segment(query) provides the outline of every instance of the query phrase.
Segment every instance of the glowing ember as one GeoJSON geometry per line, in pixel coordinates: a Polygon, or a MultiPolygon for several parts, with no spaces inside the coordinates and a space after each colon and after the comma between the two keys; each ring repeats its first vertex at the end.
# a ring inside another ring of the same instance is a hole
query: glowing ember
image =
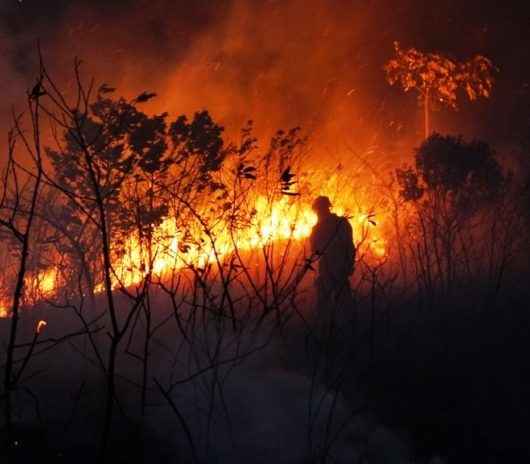
{"type": "Polygon", "coordinates": [[[40,334],[43,329],[47,326],[47,322],[43,320],[39,320],[39,321],[36,328],[36,333],[39,334],[40,334]]]}

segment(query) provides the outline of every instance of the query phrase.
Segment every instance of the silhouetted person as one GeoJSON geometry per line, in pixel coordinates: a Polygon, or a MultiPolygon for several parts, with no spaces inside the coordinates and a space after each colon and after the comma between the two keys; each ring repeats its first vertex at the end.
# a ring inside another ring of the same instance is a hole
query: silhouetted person
{"type": "Polygon", "coordinates": [[[349,281],[349,277],[353,274],[355,257],[355,247],[353,241],[352,227],[346,218],[338,216],[330,211],[331,203],[327,196],[319,196],[314,201],[312,207],[318,217],[318,222],[312,229],[310,240],[312,252],[320,257],[317,282],[318,304],[319,310],[330,304],[337,305],[349,301],[351,291],[349,281]]]}

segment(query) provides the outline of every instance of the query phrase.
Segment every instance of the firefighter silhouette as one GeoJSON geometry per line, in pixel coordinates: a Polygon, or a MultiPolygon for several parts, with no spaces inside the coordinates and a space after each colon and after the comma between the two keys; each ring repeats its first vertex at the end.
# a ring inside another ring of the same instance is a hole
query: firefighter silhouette
{"type": "Polygon", "coordinates": [[[320,309],[331,304],[341,304],[348,300],[351,294],[349,278],[353,273],[355,260],[355,247],[353,241],[352,227],[347,219],[331,212],[331,202],[327,196],[319,196],[314,201],[312,207],[318,217],[318,221],[312,230],[310,238],[311,252],[319,257],[318,272],[316,283],[318,298],[318,305],[320,309]]]}

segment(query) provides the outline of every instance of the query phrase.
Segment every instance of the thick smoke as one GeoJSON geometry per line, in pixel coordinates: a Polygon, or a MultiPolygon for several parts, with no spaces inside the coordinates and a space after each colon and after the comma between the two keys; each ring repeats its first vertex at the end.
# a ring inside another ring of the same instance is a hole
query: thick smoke
{"type": "Polygon", "coordinates": [[[300,126],[318,142],[319,151],[336,154],[347,144],[361,151],[374,143],[385,144],[396,135],[415,137],[418,113],[413,96],[408,99],[386,85],[381,67],[392,53],[392,41],[400,38],[407,25],[414,2],[400,2],[400,8],[392,8],[391,1],[346,1],[330,2],[321,0],[184,2],[152,1],[88,2],[16,2],[5,9],[5,34],[10,35],[6,56],[10,68],[4,73],[8,80],[4,87],[12,89],[7,100],[17,102],[23,85],[27,87],[36,70],[36,40],[40,39],[46,63],[67,89],[71,76],[73,57],[77,56],[85,60],[84,73],[118,87],[120,93],[131,96],[147,88],[159,93],[159,99],[151,109],[155,111],[169,111],[174,114],[190,113],[205,107],[233,133],[248,119],[255,120],[259,132],[268,134],[277,129],[300,126]]]}
{"type": "MultiPolygon", "coordinates": [[[[74,55],[83,58],[85,74],[117,86],[120,93],[131,96],[147,88],[160,94],[151,109],[179,114],[206,108],[234,134],[246,120],[253,119],[262,135],[278,129],[301,125],[317,142],[319,153],[336,154],[348,146],[361,151],[374,144],[388,152],[410,151],[421,136],[420,114],[414,97],[387,86],[381,67],[392,54],[392,44],[395,39],[409,46],[441,51],[462,59],[476,53],[487,53],[502,69],[498,92],[512,91],[510,100],[502,106],[514,105],[514,74],[519,66],[501,48],[509,38],[518,34],[518,21],[509,28],[504,20],[494,28],[490,23],[500,14],[493,2],[466,2],[466,7],[439,1],[434,12],[430,6],[414,0],[341,0],[333,2],[322,0],[257,1],[229,0],[178,2],[164,0],[76,1],[3,0],[3,53],[2,86],[9,90],[0,107],[3,118],[10,105],[20,102],[20,95],[34,77],[36,69],[36,40],[40,39],[47,65],[68,89],[74,55]]],[[[435,113],[434,122],[437,130],[479,135],[497,113],[486,105],[475,106],[469,111],[435,113]]],[[[491,106],[501,105],[499,97],[491,106]]]]}
{"type": "MultiPolygon", "coordinates": [[[[160,2],[125,2],[112,8],[99,8],[94,4],[66,8],[55,21],[37,21],[31,28],[32,34],[19,30],[16,37],[25,36],[25,46],[12,59],[22,61],[27,72],[36,60],[28,36],[41,37],[45,58],[50,67],[67,80],[75,54],[86,62],[85,70],[101,81],[108,81],[122,92],[131,95],[147,87],[160,93],[156,109],[180,113],[206,108],[230,127],[236,128],[252,117],[265,131],[299,124],[312,132],[329,133],[334,140],[339,132],[359,136],[371,125],[381,99],[380,87],[385,86],[380,67],[391,50],[392,40],[382,33],[375,42],[370,29],[376,21],[377,9],[365,2],[277,2],[269,1],[196,3],[180,8],[160,2]]],[[[387,25],[379,24],[377,29],[384,29],[387,25]]]]}

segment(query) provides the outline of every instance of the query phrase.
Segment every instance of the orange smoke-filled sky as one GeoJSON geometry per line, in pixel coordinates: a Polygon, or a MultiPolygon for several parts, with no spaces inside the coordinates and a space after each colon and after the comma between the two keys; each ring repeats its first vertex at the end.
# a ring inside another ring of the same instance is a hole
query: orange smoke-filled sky
{"type": "Polygon", "coordinates": [[[392,42],[399,39],[404,45],[440,51],[461,59],[484,52],[502,68],[492,101],[463,106],[460,112],[441,111],[434,114],[434,129],[502,140],[518,135],[513,123],[505,122],[527,97],[528,66],[522,69],[520,63],[530,58],[523,26],[526,13],[504,9],[492,1],[470,1],[464,6],[452,1],[432,2],[380,0],[232,0],[168,1],[164,0],[70,1],[4,0],[0,10],[3,20],[0,38],[4,58],[0,64],[2,88],[8,89],[0,105],[0,120],[6,127],[11,105],[21,106],[21,96],[33,81],[36,67],[35,40],[40,39],[47,65],[67,90],[75,56],[82,58],[86,75],[118,87],[118,93],[131,97],[144,90],[156,91],[160,97],[148,108],[152,111],[169,111],[173,116],[206,108],[234,135],[247,119],[255,120],[259,134],[270,134],[274,129],[300,126],[317,142],[318,153],[334,156],[348,147],[361,152],[374,143],[392,156],[408,155],[421,136],[421,114],[415,98],[387,85],[381,67],[393,54],[392,42]]]}

